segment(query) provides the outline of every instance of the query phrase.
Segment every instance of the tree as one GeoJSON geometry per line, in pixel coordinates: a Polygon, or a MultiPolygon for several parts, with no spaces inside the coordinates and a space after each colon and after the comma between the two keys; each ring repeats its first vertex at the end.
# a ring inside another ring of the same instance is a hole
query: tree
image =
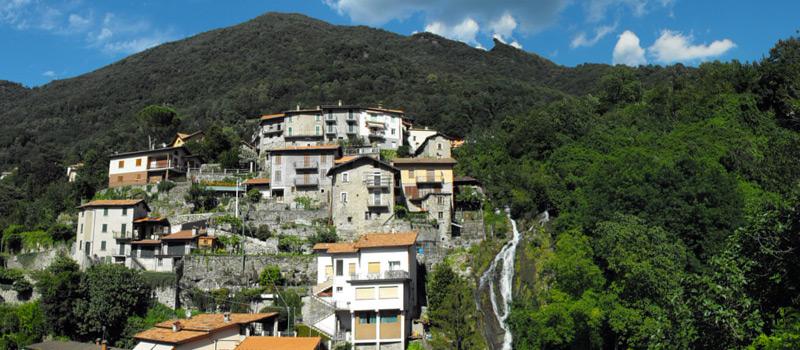
{"type": "Polygon", "coordinates": [[[120,265],[94,265],[88,269],[81,279],[80,293],[86,296],[76,302],[73,311],[77,319],[77,330],[80,339],[89,340],[101,337],[105,333],[106,339],[113,343],[119,339],[129,316],[136,315],[142,316],[146,313],[150,300],[151,288],[138,271],[129,269],[120,265]]]}
{"type": "Polygon", "coordinates": [[[261,200],[262,196],[262,193],[257,188],[253,188],[247,192],[247,196],[248,200],[252,203],[257,203],[261,200]]]}
{"type": "Polygon", "coordinates": [[[268,266],[259,274],[259,284],[261,287],[274,289],[278,286],[284,285],[286,281],[281,272],[279,266],[268,266]]]}
{"type": "Polygon", "coordinates": [[[222,152],[219,156],[220,166],[226,169],[240,169],[240,158],[241,148],[235,147],[222,152]]]}
{"type": "Polygon", "coordinates": [[[439,264],[435,269],[427,290],[432,291],[436,290],[435,296],[429,300],[429,314],[434,336],[432,342],[434,347],[438,349],[453,349],[457,350],[468,349],[476,349],[480,347],[480,342],[477,338],[479,333],[476,328],[475,301],[472,295],[472,290],[465,281],[453,273],[452,269],[444,264],[439,264]]]}
{"type": "Polygon", "coordinates": [[[319,243],[332,243],[338,241],[337,231],[335,226],[324,226],[317,228],[315,234],[311,235],[307,239],[310,245],[313,246],[319,243]]]}
{"type": "Polygon", "coordinates": [[[56,336],[72,336],[75,332],[76,311],[81,312],[75,306],[84,296],[80,285],[82,276],[78,264],[67,256],[62,255],[55,259],[51,264],[41,275],[35,287],[40,294],[40,307],[44,315],[46,325],[56,336]]]}
{"type": "Polygon", "coordinates": [[[164,106],[151,105],[136,113],[135,118],[139,123],[142,131],[148,134],[148,148],[153,149],[159,140],[164,140],[166,135],[172,134],[180,124],[180,118],[177,113],[173,108],[164,106]]]}
{"type": "Polygon", "coordinates": [[[89,149],[83,156],[83,166],[78,168],[75,184],[80,194],[82,199],[88,199],[92,198],[97,190],[106,187],[108,183],[108,169],[109,163],[106,156],[94,149],[89,149]]]}
{"type": "Polygon", "coordinates": [[[187,202],[188,203],[193,205],[193,211],[209,210],[215,207],[217,201],[213,191],[205,186],[196,183],[191,185],[188,192],[184,197],[187,202]]]}

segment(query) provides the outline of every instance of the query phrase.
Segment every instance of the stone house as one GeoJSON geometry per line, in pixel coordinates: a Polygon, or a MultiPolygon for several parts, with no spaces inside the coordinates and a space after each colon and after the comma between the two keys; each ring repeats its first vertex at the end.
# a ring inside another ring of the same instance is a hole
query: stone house
{"type": "Polygon", "coordinates": [[[305,146],[293,146],[269,150],[270,170],[270,179],[271,197],[281,201],[290,202],[300,197],[306,197],[312,200],[327,202],[329,189],[331,184],[330,179],[326,175],[329,169],[334,166],[334,160],[341,156],[341,149],[339,144],[333,145],[305,146]]]}
{"type": "Polygon", "coordinates": [[[389,164],[371,156],[351,156],[342,158],[336,161],[336,165],[329,170],[327,174],[331,182],[331,217],[334,224],[341,232],[384,232],[384,223],[392,217],[396,201],[395,197],[400,191],[400,171],[389,164]]]}
{"type": "Polygon", "coordinates": [[[451,138],[441,133],[436,133],[425,138],[425,139],[413,153],[413,158],[452,158],[451,147],[451,138]]]}

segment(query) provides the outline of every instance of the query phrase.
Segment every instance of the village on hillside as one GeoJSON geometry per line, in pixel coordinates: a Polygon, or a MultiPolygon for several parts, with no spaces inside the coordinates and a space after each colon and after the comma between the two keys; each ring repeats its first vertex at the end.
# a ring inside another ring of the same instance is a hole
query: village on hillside
{"type": "MultiPolygon", "coordinates": [[[[464,142],[427,127],[415,128],[402,110],[339,104],[319,106],[312,109],[294,109],[261,117],[250,142],[240,141],[241,151],[254,155],[245,169],[224,169],[187,150],[186,142],[203,142],[206,132],[178,133],[169,145],[109,156],[107,195],[79,205],[75,239],[69,254],[83,269],[95,265],[114,264],[154,273],[175,274],[174,282],[156,288],[155,297],[169,308],[195,310],[204,314],[163,322],[132,337],[137,349],[264,349],[330,349],[347,344],[356,349],[406,349],[411,341],[426,338],[426,298],[424,274],[444,259],[448,251],[472,245],[486,238],[480,201],[484,191],[475,179],[454,177],[455,160],[452,151],[464,142]],[[252,290],[261,291],[237,303],[219,301],[252,290]],[[319,337],[298,337],[298,332],[319,337]]],[[[67,177],[74,182],[82,163],[67,168],[67,177]]],[[[3,294],[5,300],[14,300],[16,296],[3,294]]]]}

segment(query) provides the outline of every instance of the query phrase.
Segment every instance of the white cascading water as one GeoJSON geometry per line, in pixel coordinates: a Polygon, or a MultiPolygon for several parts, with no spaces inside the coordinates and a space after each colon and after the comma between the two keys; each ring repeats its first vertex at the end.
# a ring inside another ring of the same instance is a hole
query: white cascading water
{"type": "MultiPolygon", "coordinates": [[[[512,336],[508,327],[505,322],[509,314],[509,309],[512,299],[512,291],[516,250],[521,236],[517,228],[517,224],[510,216],[510,209],[506,208],[506,213],[512,224],[513,236],[511,240],[502,248],[480,280],[481,285],[489,285],[491,303],[495,315],[501,327],[504,331],[502,350],[512,350],[512,336]],[[501,309],[498,305],[497,293],[493,282],[497,267],[498,261],[502,261],[502,274],[498,280],[500,290],[500,294],[503,304],[501,309]]],[[[546,210],[539,221],[542,225],[549,220],[549,214],[546,210]]]]}

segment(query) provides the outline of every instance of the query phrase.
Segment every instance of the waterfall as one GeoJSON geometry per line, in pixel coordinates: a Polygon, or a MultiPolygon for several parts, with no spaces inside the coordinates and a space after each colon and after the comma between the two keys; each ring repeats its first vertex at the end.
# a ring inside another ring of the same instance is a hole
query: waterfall
{"type": "Polygon", "coordinates": [[[513,238],[502,248],[480,280],[480,284],[484,286],[488,283],[490,294],[490,298],[493,311],[504,333],[502,350],[511,350],[512,336],[505,322],[509,314],[509,306],[512,300],[512,293],[514,270],[514,262],[516,253],[516,249],[520,239],[520,235],[515,221],[510,218],[510,210],[506,207],[506,213],[512,224],[513,234],[513,238]],[[502,303],[502,309],[498,304],[498,298],[494,282],[495,276],[498,272],[497,269],[498,261],[502,262],[502,269],[500,277],[498,281],[502,303]]]}

